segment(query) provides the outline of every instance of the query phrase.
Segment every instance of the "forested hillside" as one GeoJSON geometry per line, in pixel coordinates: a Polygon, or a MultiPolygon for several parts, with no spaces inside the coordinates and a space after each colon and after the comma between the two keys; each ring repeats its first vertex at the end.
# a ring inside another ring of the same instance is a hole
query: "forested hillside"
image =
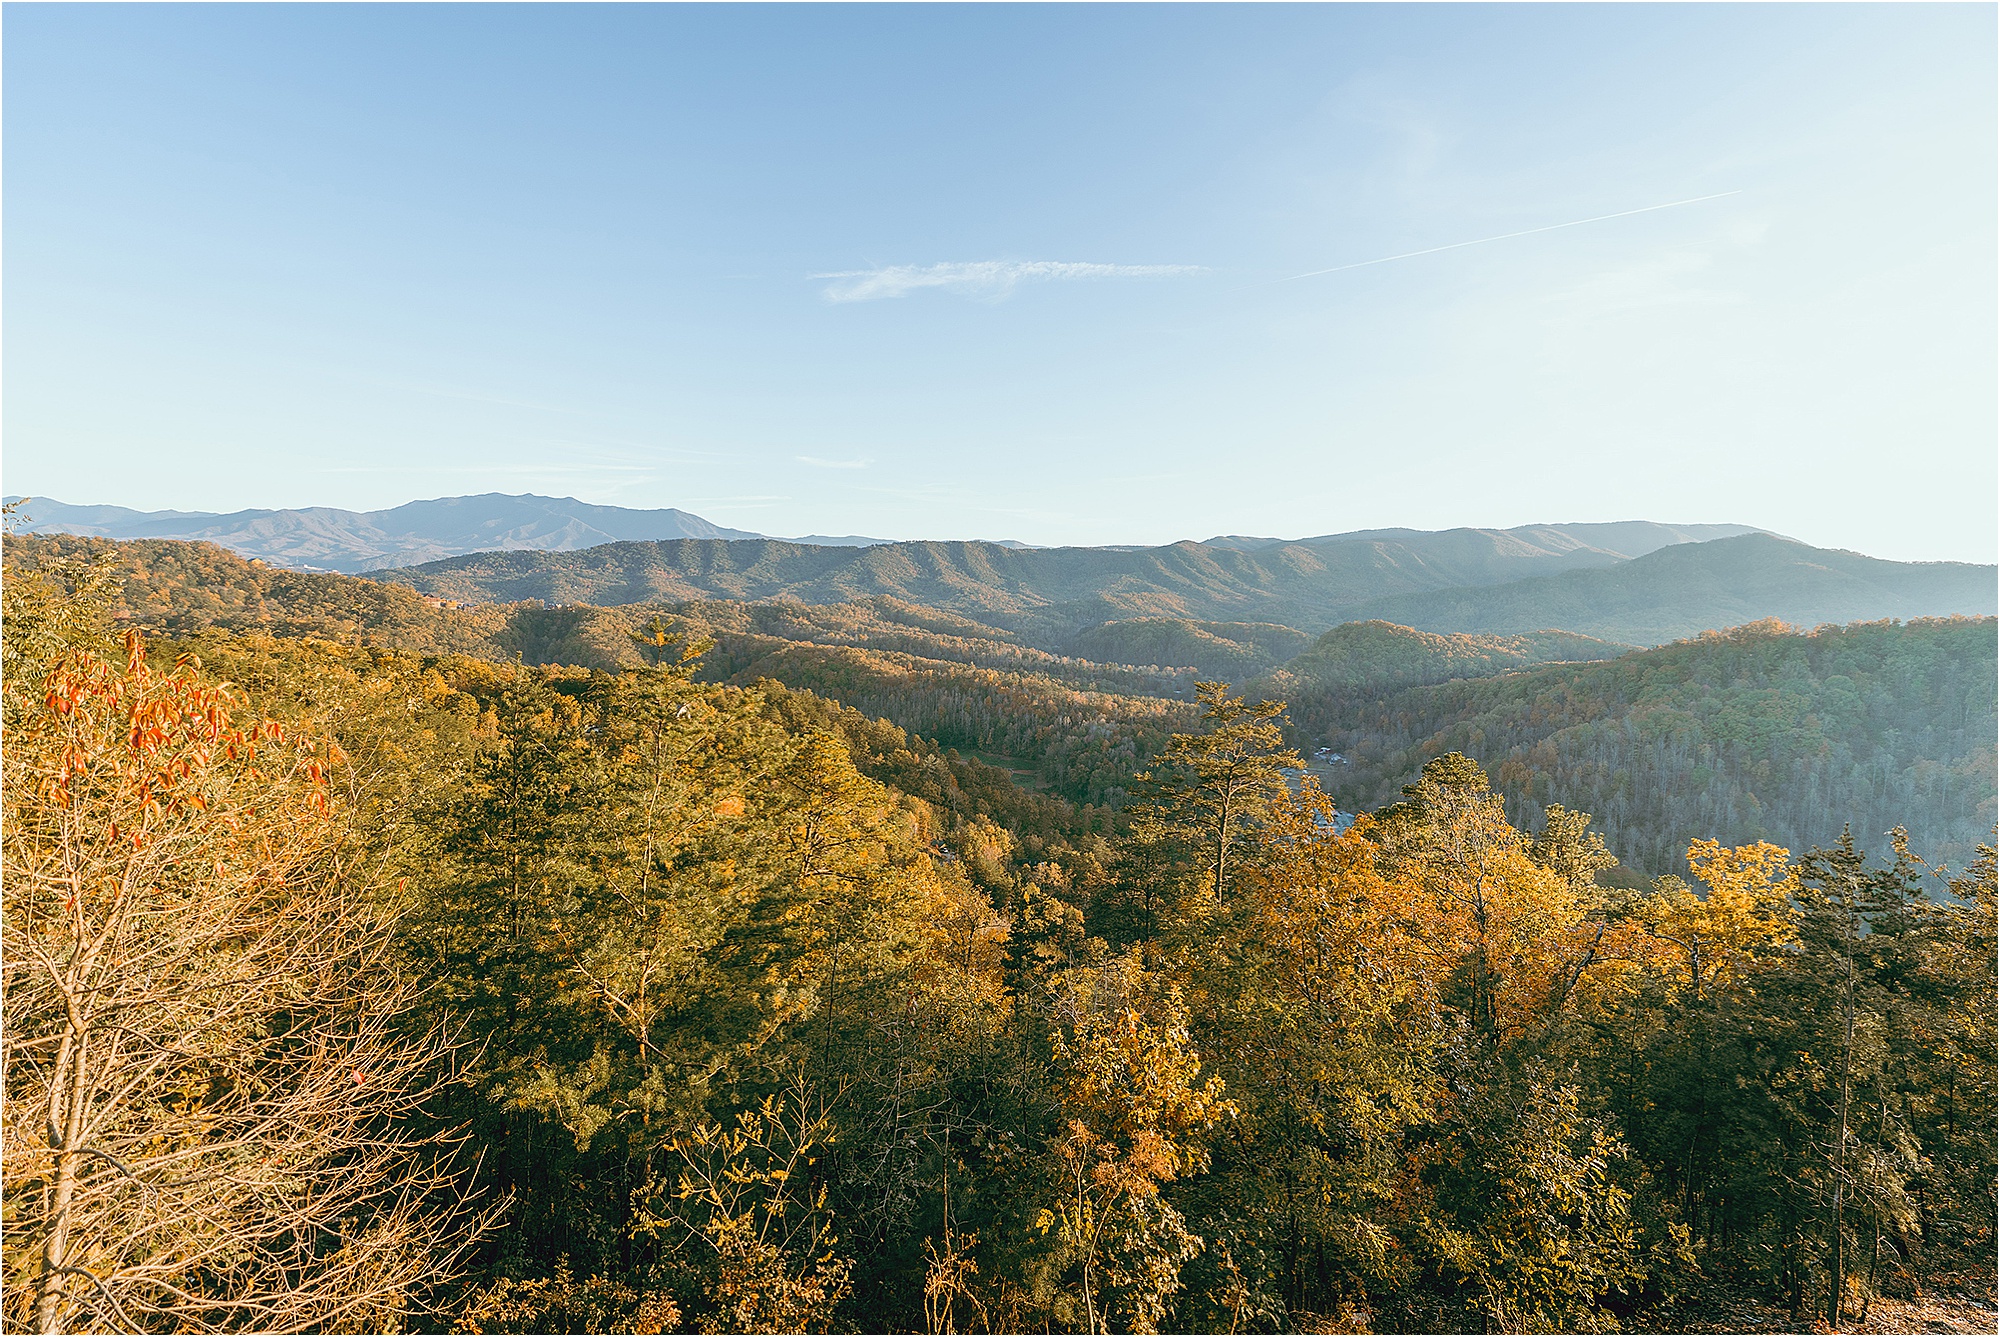
{"type": "Polygon", "coordinates": [[[1385,619],[1434,631],[1516,634],[1556,627],[1616,641],[1648,645],[1768,618],[1811,627],[1822,623],[2000,613],[2000,586],[1993,566],[1950,562],[1896,563],[1847,552],[1818,549],[1769,535],[1755,534],[1665,548],[1616,568],[1526,579],[1493,589],[1443,591],[1381,598],[1353,611],[1350,616],[1385,619]]]}
{"type": "MultiPolygon", "coordinates": [[[[1869,690],[1892,701],[1856,710],[1849,676],[1752,662],[1687,683],[1656,675],[1654,666],[1723,653],[1712,638],[1611,664],[1471,681],[1541,661],[1614,659],[1624,647],[1561,631],[1512,635],[1434,634],[1378,622],[1343,624],[1250,685],[1251,693],[1287,700],[1295,741],[1348,753],[1348,763],[1322,773],[1346,809],[1388,802],[1409,771],[1439,752],[1463,747],[1485,762],[1520,819],[1535,804],[1558,800],[1596,811],[1630,864],[1654,873],[1678,867],[1687,836],[1703,830],[1808,843],[1837,836],[1844,813],[1866,830],[1901,819],[1934,851],[1960,860],[1992,825],[1993,753],[1977,745],[1978,719],[1992,717],[1992,636],[1950,662],[1975,705],[1966,727],[1940,731],[1919,677],[1872,671],[1869,690]],[[1976,710],[1982,680],[1989,706],[1976,710]]],[[[451,605],[390,583],[262,567],[208,545],[11,536],[6,539],[9,566],[25,571],[99,562],[119,622],[179,634],[207,627],[327,638],[347,644],[609,670],[652,664],[651,625],[716,642],[696,670],[702,680],[749,685],[764,677],[814,692],[1001,767],[1023,783],[1080,803],[1117,805],[1184,716],[1196,680],[1219,662],[1252,665],[1305,639],[1285,627],[1158,620],[1120,621],[1064,635],[1052,651],[977,619],[884,596],[845,604],[704,600],[637,608],[451,605]],[[1199,651],[1210,665],[1101,661],[1078,653],[1147,655],[1199,651]]],[[[1920,639],[1934,632],[1911,626],[1898,635],[1920,639]]]]}
{"type": "MultiPolygon", "coordinates": [[[[352,643],[440,650],[607,668],[647,662],[632,638],[633,613],[582,605],[464,603],[416,594],[404,586],[329,573],[297,572],[271,567],[207,543],[10,534],[9,561],[22,569],[102,558],[116,565],[117,615],[137,625],[175,632],[207,627],[319,636],[352,643]]],[[[1289,658],[1310,641],[1301,632],[1271,624],[1222,624],[1152,619],[1091,626],[1038,643],[1002,627],[886,595],[848,603],[752,602],[702,599],[642,606],[638,621],[654,611],[711,636],[857,646],[997,669],[1045,674],[1088,687],[1161,695],[1188,694],[1196,676],[1244,677],[1289,658]]]]}
{"type": "Polygon", "coordinates": [[[1314,634],[1346,621],[1382,619],[1437,632],[1524,633],[1558,628],[1618,642],[1649,644],[1771,616],[1800,623],[1996,612],[1995,568],[1953,563],[1896,563],[1822,550],[1761,534],[1663,547],[1632,560],[1578,545],[1556,554],[1501,532],[1469,530],[1408,538],[1289,544],[1249,551],[1189,543],[1163,548],[1018,550],[978,543],[891,544],[859,549],[819,548],[772,542],[615,543],[579,552],[486,553],[380,574],[380,578],[453,600],[647,606],[701,599],[843,603],[886,596],[984,622],[1058,653],[1093,626],[1139,619],[1274,623],[1314,634]]]}
{"type": "Polygon", "coordinates": [[[1795,630],[1771,622],[1713,634],[1604,663],[1548,666],[1500,677],[1382,691],[1362,684],[1294,697],[1290,714],[1302,746],[1331,746],[1348,758],[1333,791],[1343,805],[1366,809],[1393,800],[1411,770],[1443,752],[1462,751],[1479,758],[1518,818],[1552,802],[1593,812],[1622,860],[1653,873],[1682,869],[1688,840],[1702,834],[1734,844],[1760,839],[1795,848],[1834,841],[1846,825],[1866,839],[1901,824],[1930,856],[1963,867],[1996,825],[1996,619],[1958,618],[1795,630]]]}
{"type": "Polygon", "coordinates": [[[1610,659],[1633,648],[1571,633],[1547,631],[1515,636],[1439,635],[1380,621],[1345,623],[1319,637],[1308,649],[1286,661],[1281,669],[1252,685],[1261,694],[1301,704],[1327,692],[1378,691],[1409,685],[1488,676],[1542,663],[1610,659]]]}
{"type": "Polygon", "coordinates": [[[1180,700],[1080,689],[1041,673],[1003,672],[895,653],[844,647],[770,641],[722,643],[701,676],[744,685],[767,679],[807,690],[951,747],[993,754],[999,763],[1033,774],[1039,784],[1078,803],[1121,805],[1133,786],[1133,776],[1164,748],[1171,733],[1192,723],[1191,707],[1180,700]]]}
{"type": "Polygon", "coordinates": [[[421,651],[483,653],[497,648],[491,639],[506,626],[507,610],[490,606],[449,608],[404,587],[350,576],[292,571],[245,559],[211,544],[168,540],[125,541],[64,535],[32,536],[10,533],[4,539],[8,568],[14,571],[92,570],[116,616],[131,624],[173,632],[209,627],[264,631],[283,636],[318,636],[337,641],[421,651]]]}
{"type": "Polygon", "coordinates": [[[1436,588],[1563,564],[1538,551],[1516,557],[1485,552],[1450,561],[1389,542],[1293,545],[1254,554],[1185,543],[1154,549],[1012,549],[993,544],[950,542],[892,544],[860,549],[819,548],[772,542],[679,542],[611,544],[574,553],[486,553],[381,574],[381,578],[453,599],[628,605],[712,598],[838,603],[884,595],[1047,636],[1063,636],[1106,621],[1152,617],[1218,621],[1263,620],[1313,630],[1340,620],[1337,610],[1371,596],[1436,588]]]}
{"type": "MultiPolygon", "coordinates": [[[[1406,772],[1390,804],[1346,827],[1313,786],[1291,786],[1276,713],[1209,684],[1182,714],[1120,813],[1061,801],[812,692],[700,681],[701,645],[644,625],[646,665],[609,672],[203,627],[152,640],[113,617],[114,584],[83,567],[7,570],[4,667],[5,1311],[9,1327],[77,1330],[860,1331],[1682,1330],[1717,1293],[1842,1325],[1919,1295],[1990,1296],[1995,1240],[1995,881],[1991,850],[1948,879],[1883,838],[1810,850],[1691,841],[1689,875],[1611,891],[1589,815],[1553,806],[1511,823],[1475,761],[1453,752],[1406,772]]],[[[1882,667],[1925,679],[1940,730],[1969,687],[1946,666],[1992,624],[1713,638],[1799,686],[1882,701],[1882,667]]],[[[1627,671],[1717,690],[1690,661],[1709,644],[1407,691],[1489,691],[1551,675],[1627,671]]],[[[831,681],[944,689],[888,651],[772,641],[831,681]]]]}
{"type": "Polygon", "coordinates": [[[1292,659],[1309,645],[1312,638],[1292,628],[1269,623],[1201,623],[1183,619],[1148,619],[1107,622],[1080,632],[1066,644],[1070,652],[1096,662],[1188,666],[1204,679],[1237,681],[1292,659]]]}

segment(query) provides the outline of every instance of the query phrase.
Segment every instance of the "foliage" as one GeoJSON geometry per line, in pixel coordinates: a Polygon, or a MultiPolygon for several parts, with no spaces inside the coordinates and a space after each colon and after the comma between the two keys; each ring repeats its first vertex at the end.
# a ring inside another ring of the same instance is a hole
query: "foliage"
{"type": "Polygon", "coordinates": [[[6,685],[5,884],[7,1311],[11,1322],[50,1331],[147,1326],[395,1326],[428,1286],[448,1276],[482,1225],[457,1213],[449,1140],[426,1127],[424,1112],[450,1077],[455,1046],[445,1029],[408,1029],[421,987],[396,970],[394,918],[367,896],[346,838],[335,778],[348,762],[338,744],[242,715],[242,700],[185,659],[169,673],[151,668],[138,632],[127,632],[122,666],[79,646],[54,653],[30,696],[18,676],[6,685]]]}
{"type": "Polygon", "coordinates": [[[1206,1137],[1235,1111],[1215,1076],[1200,1080],[1201,1058],[1193,1048],[1181,1000],[1171,988],[1143,999],[1147,981],[1130,960],[1075,977],[1059,1013],[1064,1025],[1051,1038],[1060,1091],[1059,1131],[1051,1151],[1058,1196],[1037,1218],[1040,1230],[1053,1227],[1066,1255],[1079,1269],[1085,1331],[1098,1332],[1119,1318],[1127,1331],[1153,1332],[1168,1313],[1180,1285],[1180,1270],[1204,1245],[1161,1191],[1168,1183],[1208,1168],[1206,1137]]]}
{"type": "Polygon", "coordinates": [[[1645,1277],[1638,1235],[1630,1210],[1631,1193],[1617,1182],[1612,1170],[1625,1151],[1601,1120],[1584,1111],[1581,1092],[1533,1065],[1515,1082],[1497,1082],[1479,1093],[1425,1153],[1422,1173],[1427,1191],[1421,1230],[1446,1293],[1470,1291],[1480,1316],[1502,1332],[1591,1331],[1607,1326],[1601,1301],[1645,1277]]]}
{"type": "MultiPolygon", "coordinates": [[[[825,1187],[805,1188],[815,1154],[835,1139],[830,1118],[809,1108],[810,1096],[801,1082],[737,1115],[733,1129],[703,1123],[671,1145],[681,1162],[665,1217],[649,1215],[637,1225],[643,1233],[677,1228],[683,1241],[697,1246],[704,1263],[703,1291],[708,1304],[696,1323],[701,1332],[822,1332],[832,1324],[834,1308],[851,1292],[851,1261],[839,1256],[825,1187]]],[[[663,1186],[648,1186],[659,1197],[663,1186]]]]}
{"type": "Polygon", "coordinates": [[[682,1319],[681,1309],[671,1297],[656,1291],[643,1293],[620,1279],[595,1276],[578,1282],[565,1260],[561,1260],[549,1278],[518,1280],[507,1276],[473,1290],[457,1305],[454,1333],[504,1333],[605,1332],[657,1334],[679,1331],[682,1319]]]}
{"type": "Polygon", "coordinates": [[[1228,900],[1234,879],[1255,845],[1271,804],[1286,793],[1283,769],[1303,764],[1284,744],[1277,723],[1283,703],[1248,704],[1227,694],[1226,683],[1198,683],[1202,733],[1174,735],[1152,770],[1136,777],[1143,798],[1136,812],[1118,898],[1105,904],[1114,934],[1151,940],[1175,931],[1191,931],[1228,900]]]}
{"type": "MultiPolygon", "coordinates": [[[[1205,681],[1195,707],[1170,699],[1174,674],[1061,657],[1074,608],[975,619],[884,598],[835,605],[455,610],[232,566],[191,545],[156,562],[134,546],[8,544],[5,619],[6,1316],[20,1327],[455,1327],[461,1330],[1612,1330],[1726,1283],[1845,1324],[1878,1297],[1983,1285],[1995,1253],[1994,856],[1958,804],[1991,770],[1967,742],[1991,713],[1991,623],[1742,631],[1602,663],[1381,691],[1400,632],[1355,688],[1325,689],[1353,727],[1355,769],[1323,791],[1285,746],[1281,710],[1205,681]],[[1765,812],[1918,822],[1870,858],[1837,827],[1814,849],[1702,814],[1743,775],[1765,812]],[[118,645],[119,615],[150,599],[174,638],[118,645]],[[1649,882],[1611,860],[1650,830],[1672,872],[1649,882]],[[1043,789],[953,749],[976,747],[1043,767],[1043,789]]],[[[1497,649],[1416,639],[1455,673],[1497,649]]],[[[1184,642],[1181,626],[1138,622],[1129,645],[1184,642]]]]}
{"type": "Polygon", "coordinates": [[[1366,810],[1392,798],[1405,778],[1431,757],[1457,749],[1483,757],[1517,821],[1554,802],[1597,813],[1613,850],[1628,865],[1655,873],[1688,871],[1681,857],[1693,838],[1740,844],[1762,840],[1794,849],[1833,842],[1844,825],[1878,833],[1901,823],[1932,856],[1962,868],[1995,825],[1996,621],[1961,618],[1828,627],[1805,634],[1772,622],[1751,625],[1598,664],[1544,667],[1505,677],[1340,697],[1321,715],[1301,719],[1300,745],[1329,744],[1349,760],[1330,784],[1343,809],[1366,810]]]}

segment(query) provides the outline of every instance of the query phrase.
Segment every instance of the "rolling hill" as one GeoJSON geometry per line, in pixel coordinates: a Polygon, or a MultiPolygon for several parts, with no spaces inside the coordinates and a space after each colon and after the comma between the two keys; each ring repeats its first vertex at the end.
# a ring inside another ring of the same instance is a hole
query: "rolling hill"
{"type": "Polygon", "coordinates": [[[1554,802],[1593,813],[1622,860],[1648,873],[1683,871],[1687,840],[1702,835],[1731,845],[1764,838],[1794,850],[1836,841],[1845,825],[1870,849],[1893,824],[1909,827],[1913,847],[1962,868],[1996,822],[1996,652],[2000,647],[1996,619],[1962,617],[1796,630],[1773,623],[1738,627],[1596,663],[1548,665],[1508,674],[1399,688],[1363,683],[1296,705],[1291,714],[1299,746],[1329,746],[1347,757],[1329,785],[1343,808],[1365,809],[1396,800],[1410,776],[1432,757],[1459,750],[1481,762],[1519,820],[1554,802]]]}
{"type": "Polygon", "coordinates": [[[1262,697],[1298,701],[1300,694],[1322,690],[1383,689],[1491,675],[1544,663],[1613,659],[1634,647],[1567,632],[1547,631],[1511,636],[1430,633],[1382,621],[1360,621],[1335,627],[1252,688],[1262,697]]]}
{"type": "MultiPolygon", "coordinates": [[[[700,665],[708,681],[781,681],[994,761],[1030,783],[1082,802],[1116,804],[1171,730],[1185,727],[1194,676],[1222,676],[1288,702],[1294,742],[1347,755],[1326,780],[1349,811],[1389,802],[1430,756],[1461,749],[1485,764],[1524,822],[1546,801],[1595,812],[1627,862],[1650,873],[1674,869],[1690,833],[1797,844],[1830,840],[1845,820],[1873,839],[1890,819],[1906,822],[1925,851],[1959,859],[1994,822],[1995,620],[1965,618],[1827,628],[1807,635],[1769,623],[1641,651],[1571,632],[1436,633],[1371,621],[1337,626],[1275,669],[1250,669],[1305,643],[1303,634],[1280,625],[1138,618],[1067,630],[1052,649],[973,617],[884,595],[841,603],[699,600],[612,608],[532,602],[458,604],[390,580],[276,569],[205,543],[10,534],[4,542],[8,580],[38,569],[68,581],[94,560],[112,577],[114,619],[183,639],[219,632],[319,638],[376,649],[611,670],[644,662],[629,634],[658,611],[717,643],[700,665]]],[[[1896,578],[1930,570],[1820,553],[1848,563],[1849,579],[1907,597],[1896,578]]],[[[1779,544],[1783,561],[1824,572],[1812,549],[1779,544]]],[[[1601,575],[1621,575],[1680,552],[1668,548],[1601,575]]],[[[1514,585],[1484,592],[1518,600],[1514,585]]]]}
{"type": "Polygon", "coordinates": [[[1800,625],[1963,614],[1988,615],[2000,610],[2000,594],[1994,566],[1963,563],[1902,563],[1844,551],[1819,549],[1770,535],[1754,534],[1662,549],[1617,567],[1526,579],[1496,588],[1441,590],[1381,597],[1351,610],[1354,617],[1378,618],[1434,631],[1512,634],[1554,627],[1611,640],[1651,645],[1770,617],[1800,625]]]}
{"type": "Polygon", "coordinates": [[[493,638],[504,631],[514,610],[496,606],[456,608],[398,585],[343,574],[293,571],[245,558],[210,543],[160,540],[119,541],[91,536],[7,534],[3,542],[8,577],[25,572],[44,572],[72,585],[79,574],[100,563],[111,581],[111,612],[120,623],[175,635],[212,628],[298,638],[311,637],[353,645],[427,653],[459,653],[512,659],[493,638]]]}
{"type": "Polygon", "coordinates": [[[434,596],[469,601],[580,603],[612,606],[710,599],[842,603],[884,596],[945,611],[1017,633],[1029,643],[1060,651],[1093,626],[1144,619],[1270,623],[1315,634],[1342,622],[1379,619],[1436,632],[1520,633],[1555,628],[1631,644],[1656,644],[1706,629],[1774,617],[1801,624],[1996,611],[1995,568],[1955,563],[1898,563],[1824,550],[1762,534],[1667,545],[1630,560],[1594,547],[1552,551],[1504,531],[1468,531],[1245,550],[1188,543],[1148,549],[1011,549],[984,543],[898,543],[859,549],[808,547],[768,540],[622,543],[573,552],[482,553],[377,575],[434,596]]]}
{"type": "Polygon", "coordinates": [[[1301,631],[1272,623],[1198,622],[1185,619],[1142,618],[1108,622],[1079,633],[1065,647],[1069,653],[1094,662],[1140,665],[1185,666],[1203,678],[1236,681],[1289,660],[1310,644],[1312,639],[1301,631]]]}

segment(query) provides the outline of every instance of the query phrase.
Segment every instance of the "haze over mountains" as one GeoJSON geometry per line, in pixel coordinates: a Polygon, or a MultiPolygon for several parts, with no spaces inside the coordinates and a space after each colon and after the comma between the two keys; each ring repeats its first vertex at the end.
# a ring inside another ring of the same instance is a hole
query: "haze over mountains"
{"type": "Polygon", "coordinates": [[[2000,605],[1995,567],[1961,563],[1903,563],[1837,550],[1826,550],[1765,534],[1748,534],[1733,538],[1664,548],[1618,567],[1528,578],[1495,588],[1432,591],[1374,599],[1354,610],[1352,616],[1389,620],[1435,632],[1472,632],[1511,635],[1558,627],[1608,640],[1649,645],[1772,617],[1800,626],[1959,614],[1992,615],[2000,605]]]}
{"type": "Polygon", "coordinates": [[[1441,533],[1459,535],[1501,533],[1552,552],[1589,548],[1633,558],[1672,544],[1700,542],[1760,531],[1748,526],[1729,524],[1668,525],[1649,521],[1608,522],[1528,525],[1500,531],[1473,529],[1429,531],[1400,527],[1345,532],[1295,540],[1234,535],[1216,536],[1206,541],[1206,546],[1256,551],[1293,544],[1316,545],[1339,542],[1401,542],[1434,537],[1441,533]]]}
{"type": "MultiPolygon", "coordinates": [[[[322,507],[244,510],[230,513],[133,510],[116,506],[70,505],[46,497],[30,499],[24,532],[78,534],[122,539],[159,538],[206,540],[245,556],[296,569],[353,573],[424,562],[466,553],[494,550],[573,550],[616,541],[678,539],[758,539],[766,536],[717,525],[699,516],[673,508],[646,510],[588,504],[574,499],[492,493],[412,502],[385,510],[361,512],[322,507]]],[[[855,546],[880,542],[863,536],[814,536],[795,541],[828,546],[855,546]]]]}
{"type": "MultiPolygon", "coordinates": [[[[41,496],[28,501],[22,532],[75,534],[120,539],[155,538],[206,540],[245,556],[296,569],[354,573],[421,564],[473,553],[501,551],[571,552],[613,542],[686,539],[761,540],[771,536],[721,526],[686,511],[593,505],[573,499],[491,493],[413,502],[386,510],[359,512],[330,508],[256,509],[225,513],[133,510],[116,506],[72,505],[41,496]]],[[[1503,531],[1468,529],[1434,532],[1406,529],[1371,530],[1294,540],[1222,535],[1198,546],[1248,552],[1295,546],[1315,547],[1352,542],[1425,545],[1447,561],[1477,560],[1489,547],[1499,559],[1554,560],[1554,565],[1596,565],[1644,555],[1661,547],[1753,532],[1742,525],[1667,525],[1637,522],[1531,525],[1503,531]]],[[[893,541],[859,536],[811,536],[773,541],[824,547],[888,546],[893,541]]],[[[1114,545],[1105,551],[1147,551],[1143,545],[1114,545]]],[[[1031,546],[1003,539],[990,546],[1019,549],[1031,546]]]]}
{"type": "Polygon", "coordinates": [[[1642,646],[1770,616],[1798,624],[1999,612],[1995,567],[1960,563],[1899,563],[1809,546],[1743,525],[1674,525],[1648,521],[1531,525],[1508,529],[1378,529],[1292,540],[1232,535],[1155,547],[1039,548],[980,541],[895,542],[855,537],[784,540],[721,527],[689,512],[597,506],[567,498],[489,494],[424,501],[372,513],[316,508],[211,514],[30,502],[24,531],[105,537],[204,540],[282,568],[366,573],[438,598],[467,602],[661,606],[703,600],[778,601],[821,605],[887,598],[956,614],[1059,653],[1100,653],[1086,632],[1119,623],[1114,642],[1164,635],[1158,649],[1196,634],[1177,623],[1264,624],[1313,636],[1339,623],[1378,619],[1440,633],[1518,634],[1556,628],[1616,643],[1642,646]]]}
{"type": "Polygon", "coordinates": [[[1557,553],[1497,531],[1449,531],[1404,539],[1286,544],[1253,552],[1188,543],[1143,550],[1081,549],[1012,550],[979,543],[912,543],[843,550],[764,541],[678,541],[607,545],[575,553],[483,553],[377,575],[435,597],[467,601],[631,606],[713,599],[842,603],[885,596],[974,618],[1043,645],[1069,644],[1086,627],[1135,619],[1274,623],[1312,634],[1344,622],[1380,618],[1432,631],[1524,632],[1555,628],[1628,644],[1656,644],[1701,631],[1770,617],[1801,624],[1996,612],[1996,568],[1958,563],[1899,563],[1822,550],[1761,533],[1661,547],[1635,559],[1584,546],[1557,553]]]}

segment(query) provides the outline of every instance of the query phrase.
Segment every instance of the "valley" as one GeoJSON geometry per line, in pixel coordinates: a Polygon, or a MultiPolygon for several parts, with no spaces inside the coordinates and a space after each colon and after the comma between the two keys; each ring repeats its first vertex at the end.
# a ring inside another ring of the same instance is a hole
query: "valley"
{"type": "Polygon", "coordinates": [[[286,4],[5,4],[5,495],[0,497],[0,1334],[1227,1334],[1987,1333],[2000,1329],[2000,200],[1994,187],[2000,4],[286,4]]]}
{"type": "MultiPolygon", "coordinates": [[[[645,1330],[717,1322],[736,1285],[728,1261],[661,1240],[718,1238],[729,1220],[799,1220],[832,1241],[764,1254],[750,1330],[939,1327],[936,1262],[966,1264],[947,1294],[995,1327],[1078,1328],[1108,1305],[1120,1327],[1169,1302],[1184,1327],[1225,1330],[1252,1296],[1272,1328],[1343,1324],[1429,1332],[1532,1312],[1537,1327],[1678,1330],[1693,1312],[1772,1312],[1793,1285],[1787,1260],[1822,1256],[1812,1210],[1826,1195],[1796,1157],[1832,1116],[1822,1056],[1840,1022],[1830,984],[1853,954],[1870,1033],[1887,1038],[1851,1060],[1868,1152],[1921,1145],[1923,1159],[1857,1192],[1874,1209],[1921,1193],[1903,1236],[1927,1252],[1885,1277],[1955,1322],[1975,1308],[1993,1237],[1966,1222],[1992,1181],[1992,832],[1996,821],[1994,568],[1890,564],[1753,533],[1662,543],[1637,557],[1493,531],[1177,545],[1166,550],[1022,550],[978,543],[838,549],[756,539],[615,542],[572,552],[512,550],[344,575],[253,560],[202,540],[10,533],[4,538],[10,897],[54,867],[49,840],[95,869],[151,860],[145,831],[201,851],[194,865],[144,863],[157,894],[207,896],[216,932],[239,932],[279,886],[318,973],[354,981],[314,1006],[342,1019],[400,1010],[394,1027],[356,1033],[346,1067],[299,1072],[342,1097],[343,1116],[434,1137],[371,1079],[412,1083],[439,1064],[464,1064],[448,1102],[480,1157],[425,1183],[371,1266],[402,1270],[415,1326],[442,1331],[645,1330]],[[1103,1256],[1062,1223],[1094,1164],[1122,1194],[1083,1205],[1136,1231],[1103,1256]],[[1466,1238],[1518,1251],[1553,1282],[1459,1281],[1466,1238]],[[1570,1205],[1559,1254],[1500,1182],[1570,1205]],[[746,1199],[664,1191],[661,1175],[760,1186],[746,1199]],[[1173,1175],[1130,1169],[1134,1146],[1179,1148],[1173,1175]],[[1138,1272],[1080,1281],[1082,1261],[1135,1257],[1138,1272]],[[771,1168],[809,1157],[810,1197],[771,1168]],[[1645,1289],[1620,1292],[1573,1245],[1645,1289]],[[1866,963],[1851,946],[1864,897],[1866,963]]],[[[175,1185],[142,1111],[117,1135],[133,1174],[175,1185]]],[[[221,1090],[219,1118],[267,1117],[221,1090]]],[[[152,975],[93,988],[187,987],[152,975]]],[[[205,980],[216,958],[168,959],[205,980]]]]}
{"type": "Polygon", "coordinates": [[[1315,772],[1344,809],[1380,807],[1430,756],[1457,749],[1479,756],[1517,817],[1552,802],[1593,813],[1612,850],[1644,876],[1687,871],[1683,851],[1693,834],[1806,846],[1899,820],[1935,855],[1963,862],[1994,823],[1995,568],[1885,562],[1750,533],[1698,540],[1670,526],[1605,526],[1626,547],[1657,545],[1636,559],[1581,545],[1591,526],[1436,534],[1390,531],[1288,544],[1264,539],[1160,550],[1015,550],[975,544],[823,549],[730,540],[607,544],[575,552],[498,552],[355,576],[272,568],[200,542],[24,535],[7,539],[17,567],[96,561],[117,569],[119,622],[177,636],[215,630],[313,637],[384,649],[616,672],[646,665],[645,627],[711,643],[695,670],[705,683],[779,683],[859,711],[1065,801],[1117,810],[1173,733],[1192,726],[1196,682],[1213,679],[1286,705],[1286,738],[1306,755],[1331,746],[1347,763],[1315,772]],[[1390,597],[1380,587],[1499,573],[1557,560],[1616,564],[1390,597]],[[1373,619],[1265,621],[1311,597],[1327,617],[1386,608],[1419,617],[1414,626],[1373,619]],[[1161,604],[1178,613],[1250,613],[1250,621],[1157,615],[1161,604]]]}

